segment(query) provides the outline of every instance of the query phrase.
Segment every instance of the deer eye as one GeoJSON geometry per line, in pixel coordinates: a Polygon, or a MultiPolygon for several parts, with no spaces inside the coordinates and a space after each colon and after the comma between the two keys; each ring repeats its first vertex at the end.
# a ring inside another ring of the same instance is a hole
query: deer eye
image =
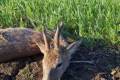
{"type": "Polygon", "coordinates": [[[62,66],[62,63],[59,63],[57,66],[58,68],[62,66]]]}

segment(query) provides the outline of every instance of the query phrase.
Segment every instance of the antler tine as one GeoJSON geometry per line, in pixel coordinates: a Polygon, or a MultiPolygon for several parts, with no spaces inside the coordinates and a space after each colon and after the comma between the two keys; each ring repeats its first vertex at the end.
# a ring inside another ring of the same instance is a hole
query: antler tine
{"type": "Polygon", "coordinates": [[[46,27],[43,27],[43,37],[45,45],[45,47],[48,51],[49,49],[49,45],[47,40],[46,31],[46,27]]]}
{"type": "Polygon", "coordinates": [[[59,38],[61,30],[63,26],[63,22],[59,22],[61,23],[57,26],[57,28],[54,38],[54,46],[57,50],[59,47],[59,38]]]}

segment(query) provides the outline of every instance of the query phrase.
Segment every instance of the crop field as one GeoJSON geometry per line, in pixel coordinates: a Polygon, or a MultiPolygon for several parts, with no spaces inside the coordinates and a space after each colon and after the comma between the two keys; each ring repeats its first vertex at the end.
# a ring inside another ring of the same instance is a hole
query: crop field
{"type": "Polygon", "coordinates": [[[58,22],[62,20],[65,24],[66,34],[71,35],[70,32],[72,32],[72,35],[75,35],[74,38],[77,39],[80,37],[78,36],[86,38],[89,43],[90,40],[91,44],[94,44],[95,39],[103,39],[114,44],[119,44],[120,42],[120,0],[43,0],[45,1],[41,0],[0,0],[0,28],[15,27],[31,27],[41,31],[41,29],[42,26],[47,26],[52,29],[55,27],[58,22]]]}

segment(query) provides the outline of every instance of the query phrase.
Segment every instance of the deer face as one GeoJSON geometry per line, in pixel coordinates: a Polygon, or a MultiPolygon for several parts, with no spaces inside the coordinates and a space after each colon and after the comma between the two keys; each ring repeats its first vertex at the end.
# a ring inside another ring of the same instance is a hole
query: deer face
{"type": "Polygon", "coordinates": [[[67,56],[64,55],[64,51],[62,54],[61,52],[63,51],[59,50],[57,50],[53,49],[49,51],[48,55],[44,55],[43,64],[43,80],[59,80],[65,70],[66,69],[69,62],[69,58],[68,60],[67,56]]]}
{"type": "Polygon", "coordinates": [[[59,39],[60,32],[61,28],[60,30],[61,27],[57,27],[57,29],[54,37],[53,44],[54,47],[50,47],[50,45],[47,41],[47,39],[46,35],[45,30],[43,31],[44,45],[42,44],[38,44],[38,46],[43,54],[44,54],[44,57],[42,62],[43,70],[43,79],[41,80],[60,80],[61,77],[69,65],[71,57],[72,54],[74,53],[81,42],[79,41],[75,42],[71,44],[67,47],[64,47],[58,43],[60,42],[59,39]]]}

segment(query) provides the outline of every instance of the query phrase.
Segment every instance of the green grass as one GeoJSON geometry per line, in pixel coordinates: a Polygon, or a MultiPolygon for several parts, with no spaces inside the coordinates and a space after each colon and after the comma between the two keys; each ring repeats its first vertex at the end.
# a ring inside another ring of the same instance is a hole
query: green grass
{"type": "Polygon", "coordinates": [[[55,25],[61,20],[63,20],[65,23],[66,29],[72,33],[76,35],[75,38],[79,38],[78,35],[82,37],[84,37],[91,41],[90,38],[97,39],[103,39],[109,42],[116,44],[120,43],[120,36],[118,33],[119,30],[120,32],[120,24],[119,26],[120,20],[120,0],[0,0],[0,24],[1,28],[12,27],[27,27],[29,23],[27,20],[28,17],[31,21],[33,23],[36,25],[35,29],[41,29],[41,26],[47,25],[50,28],[54,28],[55,25]]]}

